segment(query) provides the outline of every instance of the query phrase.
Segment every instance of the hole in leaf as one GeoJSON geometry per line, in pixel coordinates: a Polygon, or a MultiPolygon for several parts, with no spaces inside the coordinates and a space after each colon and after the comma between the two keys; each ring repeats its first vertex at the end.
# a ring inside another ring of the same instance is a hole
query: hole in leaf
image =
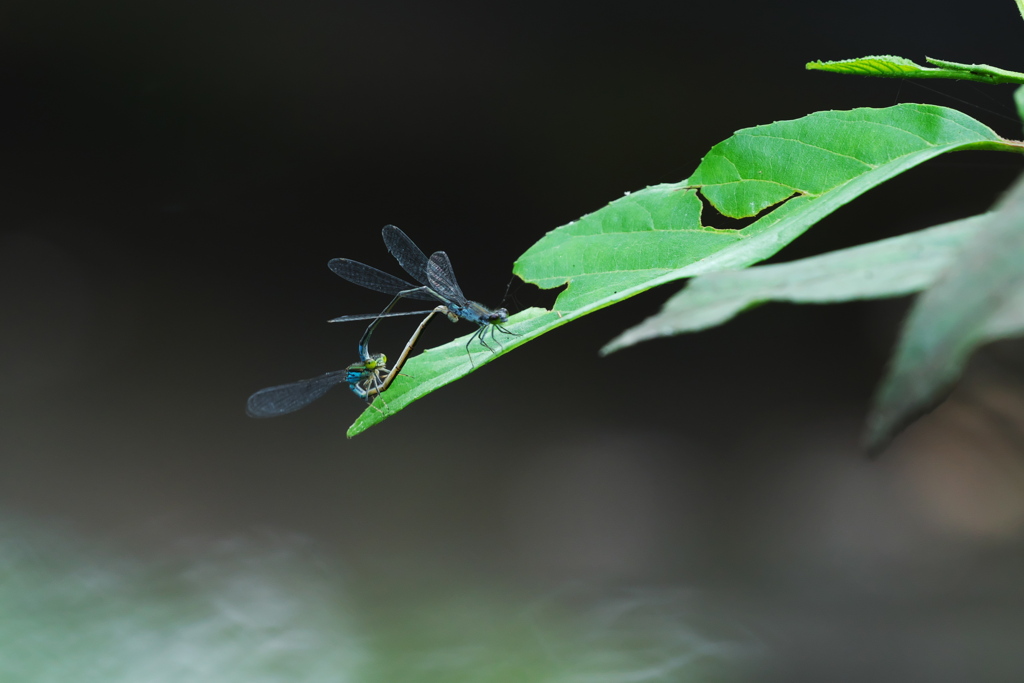
{"type": "Polygon", "coordinates": [[[517,277],[513,276],[507,292],[500,305],[509,309],[512,313],[532,307],[540,307],[550,311],[559,294],[566,289],[567,285],[563,285],[552,289],[542,289],[531,283],[526,283],[517,277]]]}
{"type": "Polygon", "coordinates": [[[799,194],[795,192],[784,199],[763,209],[753,216],[738,218],[729,217],[718,211],[698,187],[697,195],[702,204],[702,224],[720,230],[742,230],[783,204],[799,194]]]}

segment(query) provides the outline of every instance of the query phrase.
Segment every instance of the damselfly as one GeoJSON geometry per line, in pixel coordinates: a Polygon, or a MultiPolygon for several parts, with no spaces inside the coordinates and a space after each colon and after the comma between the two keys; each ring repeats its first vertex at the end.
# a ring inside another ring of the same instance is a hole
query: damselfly
{"type": "MultiPolygon", "coordinates": [[[[493,353],[494,349],[485,341],[489,330],[492,340],[500,347],[496,332],[519,336],[502,326],[509,319],[506,308],[492,309],[466,298],[458,284],[447,254],[442,251],[435,252],[428,258],[403,231],[392,225],[387,225],[381,233],[389,250],[405,271],[423,285],[417,287],[403,280],[356,261],[337,258],[329,262],[329,268],[342,278],[369,289],[393,295],[394,299],[380,316],[403,315],[388,312],[400,298],[441,301],[449,312],[449,318],[453,315],[478,325],[478,330],[467,341],[466,348],[472,364],[470,345],[475,339],[493,353]]],[[[370,317],[364,314],[338,317],[329,322],[345,322],[370,317]]]]}
{"type": "Polygon", "coordinates": [[[426,327],[435,315],[439,313],[450,315],[446,306],[436,306],[421,322],[411,336],[393,368],[387,369],[385,354],[370,354],[367,347],[369,339],[380,318],[376,318],[364,333],[359,343],[360,361],[349,365],[345,370],[329,372],[317,377],[263,389],[251,395],[247,402],[247,414],[252,417],[263,418],[287,414],[298,410],[318,399],[340,384],[347,383],[353,392],[368,403],[388,389],[397,377],[426,327]]]}

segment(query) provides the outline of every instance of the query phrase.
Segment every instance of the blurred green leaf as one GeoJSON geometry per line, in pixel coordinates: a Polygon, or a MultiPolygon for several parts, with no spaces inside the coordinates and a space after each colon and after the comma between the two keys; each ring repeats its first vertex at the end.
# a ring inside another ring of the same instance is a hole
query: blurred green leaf
{"type": "Polygon", "coordinates": [[[925,60],[939,68],[931,68],[918,65],[912,61],[901,57],[889,55],[882,55],[843,60],[822,62],[818,61],[807,63],[804,67],[809,70],[818,70],[844,74],[896,78],[935,78],[971,81],[989,83],[1024,83],[1024,74],[981,64],[966,64],[930,58],[925,60]]]}
{"type": "Polygon", "coordinates": [[[888,374],[881,387],[868,422],[866,444],[873,453],[884,447],[901,428],[936,404],[957,380],[970,354],[979,346],[997,339],[1022,335],[1024,331],[1024,180],[1019,180],[991,213],[987,215],[975,234],[957,254],[950,267],[933,286],[920,296],[909,316],[888,374]]]}
{"type": "Polygon", "coordinates": [[[173,544],[174,551],[159,559],[121,559],[95,539],[63,538],[0,516],[0,680],[4,683],[333,683],[557,683],[652,680],[651,671],[662,673],[656,680],[745,681],[744,670],[766,654],[755,637],[717,616],[722,607],[673,588],[563,588],[538,592],[449,570],[439,582],[428,578],[436,570],[387,558],[375,562],[384,572],[349,572],[297,534],[276,533],[173,544]]]}
{"type": "Polygon", "coordinates": [[[396,384],[382,397],[388,404],[370,406],[349,430],[351,437],[426,394],[462,376],[496,357],[558,326],[667,282],[710,272],[742,268],[772,256],[822,218],[873,187],[939,154],[966,149],[1020,150],[1019,144],[1004,140],[986,126],[955,110],[927,105],[905,104],[883,109],[819,112],[800,119],[744,129],[712,148],[689,179],[680,183],[656,185],[627,195],[578,220],[549,232],[515,263],[514,274],[545,289],[567,285],[550,312],[527,311],[512,319],[515,336],[495,355],[476,352],[472,366],[466,358],[464,339],[441,347],[406,369],[416,385],[396,384]],[[702,197],[725,217],[753,217],[771,206],[777,207],[741,230],[721,230],[701,224],[702,197]]]}
{"type": "Polygon", "coordinates": [[[853,300],[900,296],[916,292],[930,285],[942,273],[963,243],[973,235],[987,216],[976,216],[908,234],[792,262],[710,274],[693,279],[685,289],[670,299],[659,313],[623,333],[601,350],[606,354],[647,339],[697,331],[722,324],[744,311],[767,301],[787,301],[797,303],[830,303],[853,300]]]}
{"type": "Polygon", "coordinates": [[[1024,122],[1024,85],[1015,89],[1014,94],[1014,101],[1018,116],[1024,122]]]}

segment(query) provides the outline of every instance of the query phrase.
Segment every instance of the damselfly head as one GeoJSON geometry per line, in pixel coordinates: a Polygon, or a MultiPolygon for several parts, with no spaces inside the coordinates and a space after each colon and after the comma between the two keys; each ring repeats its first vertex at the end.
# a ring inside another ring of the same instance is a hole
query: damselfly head
{"type": "Polygon", "coordinates": [[[387,358],[383,353],[372,355],[364,361],[353,363],[346,367],[350,376],[363,375],[371,374],[375,371],[382,371],[386,369],[387,358]]]}

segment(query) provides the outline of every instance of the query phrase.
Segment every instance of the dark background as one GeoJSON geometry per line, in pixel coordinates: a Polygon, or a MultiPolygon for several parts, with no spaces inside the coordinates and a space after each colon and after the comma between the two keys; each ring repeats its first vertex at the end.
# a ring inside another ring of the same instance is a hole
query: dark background
{"type": "MultiPolygon", "coordinates": [[[[343,389],[295,415],[263,422],[244,416],[245,398],[257,389],[337,369],[352,361],[361,326],[327,326],[330,316],[379,310],[387,298],[348,285],[325,268],[340,255],[396,272],[379,236],[383,224],[398,224],[428,252],[446,249],[469,297],[497,306],[505,295],[514,260],[543,234],[629,191],[687,177],[710,147],[737,129],[823,110],[919,101],[958,107],[1009,137],[1020,138],[1009,88],[853,78],[803,71],[806,61],[889,53],[1018,68],[1023,23],[1010,2],[941,4],[691,3],[207,2],[8,2],[0,7],[0,505],[8,515],[140,558],[165,555],[184,539],[244,538],[258,529],[307,537],[319,555],[341,563],[354,596],[371,584],[459,595],[458,585],[536,597],[571,583],[611,591],[627,586],[682,588],[706,597],[764,649],[750,680],[1007,680],[1022,676],[1024,465],[1012,444],[990,435],[991,414],[1020,416],[1009,344],[974,372],[974,398],[935,413],[875,463],[857,451],[858,433],[908,301],[817,307],[765,306],[716,331],[648,343],[603,359],[599,346],[655,310],[678,286],[667,286],[565,326],[444,389],[350,442],[344,432],[363,406],[343,389]]],[[[907,173],[826,219],[777,258],[785,261],[959,218],[986,209],[1019,171],[1018,159],[981,153],[950,155],[907,173]]],[[[511,310],[550,303],[548,295],[514,281],[504,302],[511,310]]],[[[398,349],[412,325],[402,321],[380,328],[379,348],[398,349]]],[[[425,344],[446,342],[452,329],[436,324],[425,344]]]]}

